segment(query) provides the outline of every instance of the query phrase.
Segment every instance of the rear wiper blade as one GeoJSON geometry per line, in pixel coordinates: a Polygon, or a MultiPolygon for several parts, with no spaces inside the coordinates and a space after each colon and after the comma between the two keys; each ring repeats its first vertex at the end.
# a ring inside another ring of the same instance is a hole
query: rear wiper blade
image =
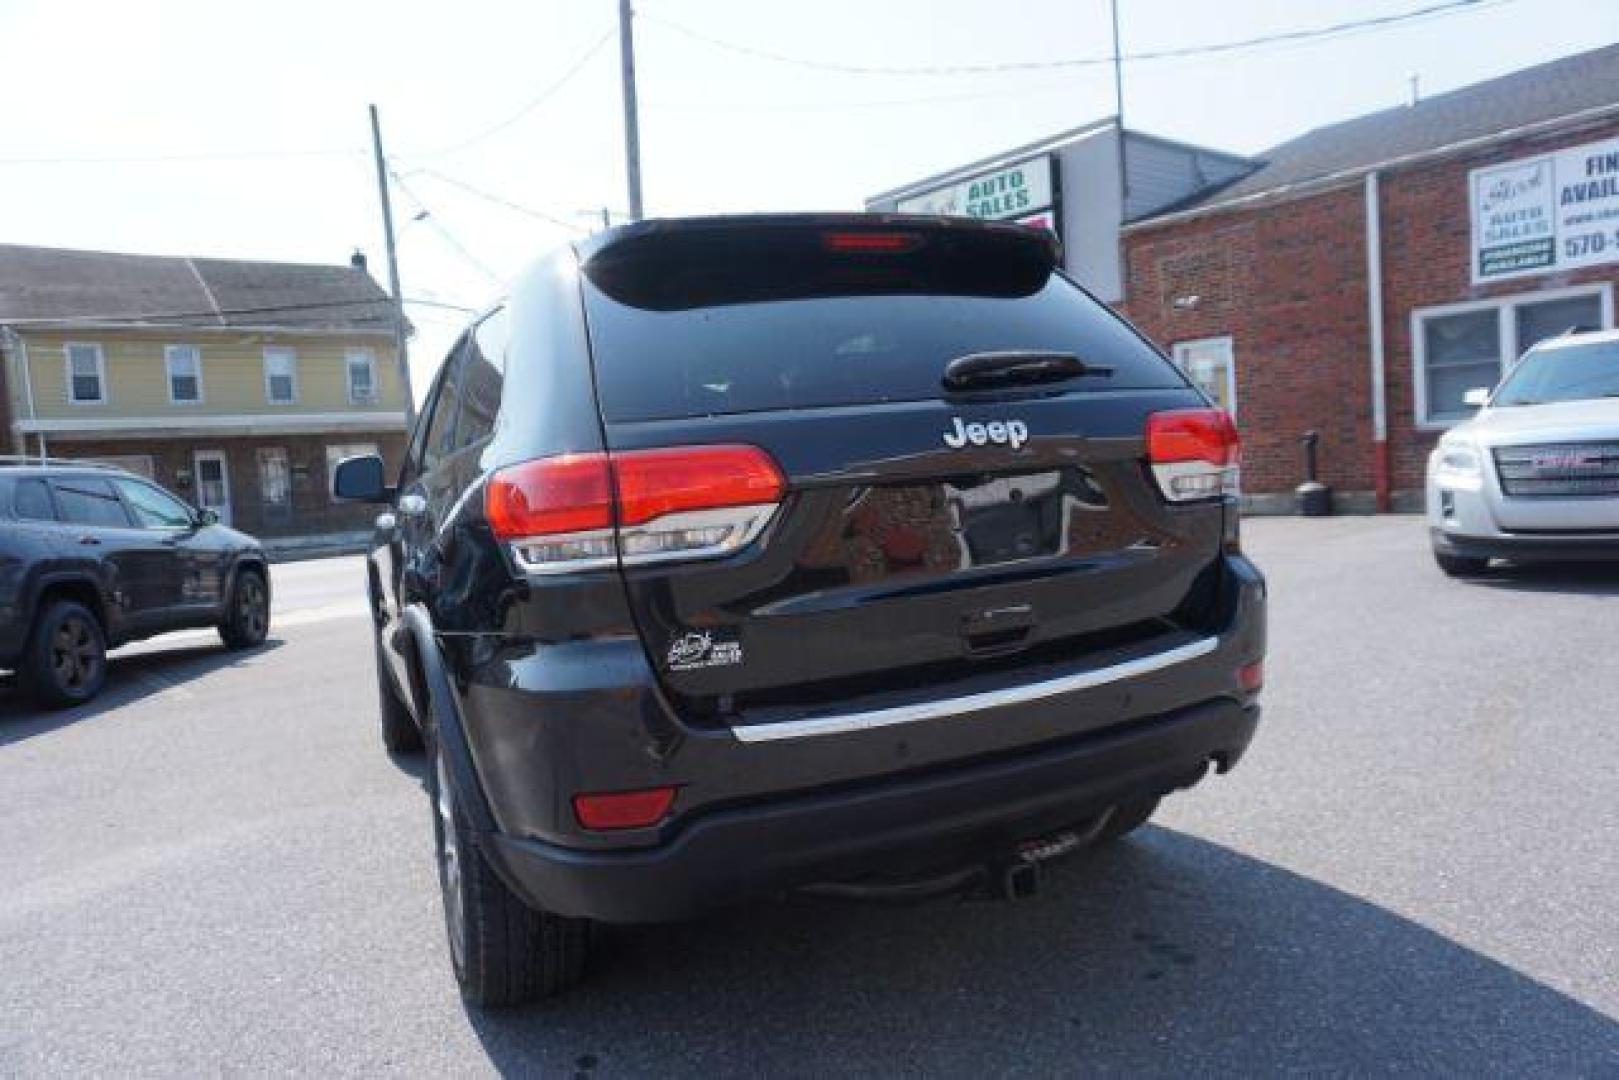
{"type": "Polygon", "coordinates": [[[1113,367],[1088,363],[1073,353],[1036,350],[1006,350],[974,353],[955,358],[946,365],[940,382],[949,390],[962,390],[980,386],[1019,383],[1042,383],[1089,376],[1111,376],[1113,367]]]}

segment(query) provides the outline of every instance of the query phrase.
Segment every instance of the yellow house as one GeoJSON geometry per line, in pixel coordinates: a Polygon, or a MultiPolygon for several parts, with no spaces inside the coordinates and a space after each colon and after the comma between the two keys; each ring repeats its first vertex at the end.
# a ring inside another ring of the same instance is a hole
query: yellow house
{"type": "Polygon", "coordinates": [[[362,256],[339,266],[142,256],[0,245],[0,341],[5,373],[0,421],[8,424],[12,452],[108,461],[145,474],[239,528],[264,536],[328,536],[367,529],[368,510],[330,499],[330,469],[345,455],[376,451],[395,464],[403,454],[406,405],[395,358],[392,304],[368,273],[362,256]]]}

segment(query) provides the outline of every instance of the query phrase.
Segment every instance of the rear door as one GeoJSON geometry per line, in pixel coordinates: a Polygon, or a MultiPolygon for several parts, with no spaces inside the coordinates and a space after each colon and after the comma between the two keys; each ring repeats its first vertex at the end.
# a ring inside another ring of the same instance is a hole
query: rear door
{"type": "Polygon", "coordinates": [[[648,653],[672,699],[690,721],[742,724],[876,694],[919,693],[969,674],[996,672],[1015,677],[1111,650],[1194,635],[1209,604],[1225,509],[1219,496],[1172,506],[1160,493],[1144,461],[1143,434],[1149,414],[1204,404],[1174,367],[1117,318],[1052,269],[1049,255],[1016,233],[924,228],[850,232],[800,227],[656,237],[587,259],[584,287],[602,420],[611,453],[705,443],[763,448],[784,474],[786,493],[757,541],[725,559],[624,564],[628,595],[648,653]],[[952,359],[1007,353],[1078,358],[1089,373],[1047,381],[1037,372],[947,389],[942,380],[952,359]]]}
{"type": "Polygon", "coordinates": [[[164,628],[172,618],[179,601],[177,557],[165,534],[138,527],[107,477],[93,475],[53,477],[51,484],[60,520],[65,527],[59,534],[64,548],[98,565],[106,593],[120,618],[133,632],[146,633],[164,628]]]}

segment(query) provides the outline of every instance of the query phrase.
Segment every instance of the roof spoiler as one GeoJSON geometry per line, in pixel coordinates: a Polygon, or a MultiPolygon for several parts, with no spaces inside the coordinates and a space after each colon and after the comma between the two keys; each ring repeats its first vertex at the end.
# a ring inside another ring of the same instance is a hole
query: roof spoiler
{"type": "Polygon", "coordinates": [[[648,310],[680,310],[714,305],[852,295],[945,294],[1007,298],[1028,295],[1042,287],[1060,265],[1061,247],[1051,233],[1012,223],[932,216],[884,214],[732,215],[643,221],[608,230],[576,245],[584,276],[617,301],[648,310]]]}
{"type": "Polygon", "coordinates": [[[879,213],[823,213],[819,214],[745,214],[646,219],[607,229],[574,244],[581,263],[587,265],[596,257],[624,245],[642,243],[654,237],[675,237],[760,231],[798,232],[849,232],[897,230],[946,235],[957,234],[1004,237],[1006,242],[1025,246],[1028,252],[1039,252],[1050,270],[1062,265],[1061,243],[1051,232],[1007,221],[990,221],[966,217],[879,213]]]}

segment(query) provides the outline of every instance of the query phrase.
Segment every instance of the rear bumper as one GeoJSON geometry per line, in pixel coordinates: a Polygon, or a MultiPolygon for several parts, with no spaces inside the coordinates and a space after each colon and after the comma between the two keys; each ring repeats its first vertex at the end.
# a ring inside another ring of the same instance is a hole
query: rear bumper
{"type": "Polygon", "coordinates": [[[546,645],[446,636],[438,640],[448,667],[468,673],[450,692],[468,758],[464,774],[487,808],[485,844],[515,890],[546,909],[610,921],[659,921],[761,893],[909,867],[924,871],[998,854],[1015,842],[1074,825],[1124,797],[1163,793],[1200,776],[1210,761],[1232,766],[1252,736],[1258,709],[1237,672],[1265,655],[1265,584],[1248,560],[1229,556],[1215,629],[1084,658],[1008,684],[970,673],[948,684],[843,703],[860,711],[779,723],[700,728],[685,724],[665,700],[638,638],[632,635],[546,645]],[[678,789],[672,813],[657,825],[610,831],[585,830],[573,816],[572,798],[579,793],[634,791],[664,786],[678,789]]]}
{"type": "Polygon", "coordinates": [[[1040,837],[1083,821],[1125,797],[1163,793],[1196,781],[1212,760],[1223,771],[1234,765],[1249,744],[1258,722],[1259,707],[1222,699],[1189,709],[986,762],[889,777],[839,790],[707,811],[686,822],[672,838],[654,848],[627,851],[583,850],[495,833],[487,838],[487,851],[508,882],[532,903],[558,913],[613,922],[652,922],[679,919],[711,907],[818,883],[955,866],[1006,852],[1019,841],[1040,837]]]}

